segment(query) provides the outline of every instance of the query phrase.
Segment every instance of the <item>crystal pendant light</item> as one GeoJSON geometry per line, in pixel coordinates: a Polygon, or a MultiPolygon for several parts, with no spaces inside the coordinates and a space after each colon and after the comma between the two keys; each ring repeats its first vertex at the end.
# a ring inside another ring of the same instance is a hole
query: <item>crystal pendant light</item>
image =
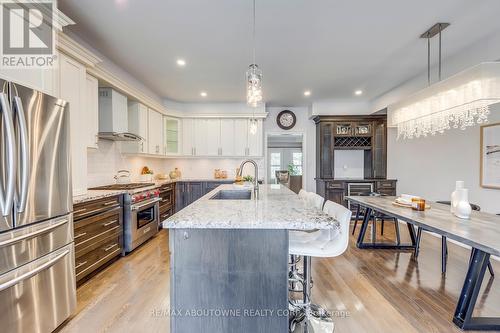
{"type": "Polygon", "coordinates": [[[445,80],[441,80],[441,31],[450,24],[444,23],[437,23],[422,35],[421,38],[426,38],[428,47],[428,78],[429,86],[415,94],[404,99],[388,107],[388,126],[397,126],[397,137],[407,139],[417,138],[438,133],[442,134],[446,130],[457,128],[464,130],[469,127],[487,122],[490,112],[489,105],[500,102],[500,62],[483,63],[463,71],[445,80]],[[439,82],[431,85],[430,72],[430,39],[439,34],[439,82]]]}
{"type": "Polygon", "coordinates": [[[247,103],[250,107],[254,108],[253,116],[249,122],[249,130],[250,134],[255,135],[257,132],[258,127],[257,120],[255,117],[255,108],[259,107],[263,101],[262,84],[262,77],[263,77],[261,69],[258,66],[255,61],[255,23],[256,19],[255,0],[253,0],[253,63],[249,65],[248,69],[246,72],[246,91],[247,103]]]}

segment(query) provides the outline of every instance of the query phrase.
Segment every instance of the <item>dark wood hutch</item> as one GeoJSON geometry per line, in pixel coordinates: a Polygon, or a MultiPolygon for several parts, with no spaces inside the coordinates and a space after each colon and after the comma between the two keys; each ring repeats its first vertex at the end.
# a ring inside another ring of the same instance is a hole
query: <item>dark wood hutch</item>
{"type": "Polygon", "coordinates": [[[374,191],[389,195],[396,195],[396,180],[387,180],[387,115],[366,115],[364,116],[318,116],[313,119],[316,125],[316,156],[317,193],[329,200],[348,206],[343,197],[349,195],[355,195],[361,192],[374,191]],[[363,150],[364,157],[363,179],[335,179],[334,154],[335,150],[363,150]]]}

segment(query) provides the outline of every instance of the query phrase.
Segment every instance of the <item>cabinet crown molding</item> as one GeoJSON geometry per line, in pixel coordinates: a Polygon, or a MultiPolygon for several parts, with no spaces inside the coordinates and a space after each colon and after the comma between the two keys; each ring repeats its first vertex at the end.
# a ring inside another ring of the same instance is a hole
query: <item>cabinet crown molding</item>
{"type": "Polygon", "coordinates": [[[70,56],[83,64],[88,67],[95,67],[99,63],[103,61],[92,52],[78,43],[74,40],[65,34],[60,32],[57,37],[57,46],[58,50],[70,56]]]}

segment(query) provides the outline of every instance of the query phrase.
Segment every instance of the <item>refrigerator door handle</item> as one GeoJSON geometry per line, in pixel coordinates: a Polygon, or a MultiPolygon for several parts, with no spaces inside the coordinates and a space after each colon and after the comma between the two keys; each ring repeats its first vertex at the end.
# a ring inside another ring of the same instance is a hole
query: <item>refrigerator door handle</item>
{"type": "Polygon", "coordinates": [[[25,211],[27,200],[29,179],[30,175],[29,174],[29,142],[27,124],[22,103],[20,97],[16,96],[14,98],[15,111],[17,112],[17,118],[19,123],[20,135],[21,156],[20,157],[21,169],[21,173],[20,192],[17,196],[19,200],[17,204],[17,210],[20,214],[25,211]]]}
{"type": "Polygon", "coordinates": [[[1,196],[0,194],[2,215],[7,217],[11,212],[14,198],[15,188],[15,173],[16,167],[15,144],[15,139],[12,115],[9,104],[7,100],[7,95],[4,93],[0,93],[0,108],[4,121],[6,135],[7,149],[7,167],[5,168],[7,173],[6,178],[7,183],[5,189],[0,190],[1,196]],[[5,190],[5,193],[2,191],[5,190]]]}
{"type": "Polygon", "coordinates": [[[21,282],[30,278],[36,275],[42,271],[48,269],[56,264],[60,260],[70,253],[70,250],[66,250],[52,259],[30,271],[23,274],[15,278],[0,285],[0,292],[20,283],[21,282]]]}
{"type": "Polygon", "coordinates": [[[20,236],[5,240],[0,242],[0,247],[4,247],[15,243],[41,235],[49,232],[64,224],[68,223],[68,219],[62,219],[62,220],[56,223],[44,228],[35,231],[31,233],[20,235],[20,236]]]}

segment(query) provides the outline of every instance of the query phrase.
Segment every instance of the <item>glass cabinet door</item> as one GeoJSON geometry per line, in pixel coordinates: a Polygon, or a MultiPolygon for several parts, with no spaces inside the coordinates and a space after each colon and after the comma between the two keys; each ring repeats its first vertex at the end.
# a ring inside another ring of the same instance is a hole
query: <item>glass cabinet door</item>
{"type": "Polygon", "coordinates": [[[180,128],[179,123],[179,119],[165,117],[164,125],[165,139],[165,147],[167,155],[172,155],[179,154],[179,149],[180,145],[179,138],[180,133],[179,128],[180,128]]]}

